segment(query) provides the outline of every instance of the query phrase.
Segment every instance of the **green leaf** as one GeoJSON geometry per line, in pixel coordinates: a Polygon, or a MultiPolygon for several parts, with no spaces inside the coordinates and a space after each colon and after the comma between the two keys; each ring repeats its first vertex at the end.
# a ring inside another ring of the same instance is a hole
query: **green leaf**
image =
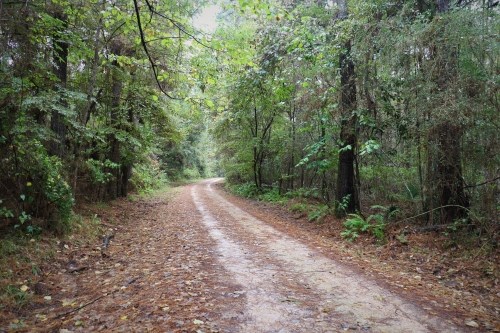
{"type": "Polygon", "coordinates": [[[214,102],[212,100],[208,99],[206,99],[205,102],[207,106],[211,109],[213,109],[215,106],[214,102]]]}

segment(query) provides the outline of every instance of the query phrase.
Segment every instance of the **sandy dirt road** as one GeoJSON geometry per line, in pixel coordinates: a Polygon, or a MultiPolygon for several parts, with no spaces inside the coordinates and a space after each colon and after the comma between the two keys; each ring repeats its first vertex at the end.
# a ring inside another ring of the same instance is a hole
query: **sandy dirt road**
{"type": "Polygon", "coordinates": [[[245,319],[240,326],[241,331],[252,332],[335,332],[347,330],[355,330],[371,332],[455,332],[459,330],[444,319],[427,315],[424,310],[388,291],[344,266],[315,252],[314,250],[270,226],[231,203],[214,190],[213,184],[220,180],[214,179],[192,187],[191,194],[203,224],[206,228],[209,236],[215,240],[219,261],[228,273],[228,279],[241,286],[241,293],[246,296],[244,306],[245,319]]]}
{"type": "Polygon", "coordinates": [[[375,281],[324,255],[311,246],[253,216],[229,201],[215,185],[221,179],[213,179],[176,189],[174,194],[135,201],[121,200],[103,210],[103,222],[112,226],[113,238],[105,252],[101,246],[84,246],[69,242],[61,245],[61,251],[34,289],[39,285],[38,303],[27,317],[22,318],[23,325],[0,322],[0,331],[33,332],[290,332],[460,332],[459,328],[435,312],[431,314],[422,304],[418,305],[378,285],[375,281]]]}

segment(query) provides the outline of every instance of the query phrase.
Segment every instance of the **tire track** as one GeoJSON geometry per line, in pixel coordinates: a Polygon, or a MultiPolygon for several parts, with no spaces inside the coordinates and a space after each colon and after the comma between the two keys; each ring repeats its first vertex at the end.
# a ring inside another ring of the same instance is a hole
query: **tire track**
{"type": "Polygon", "coordinates": [[[317,253],[298,241],[275,229],[229,202],[215,191],[211,185],[219,180],[215,179],[193,186],[191,192],[193,199],[211,238],[216,241],[221,263],[233,276],[237,283],[245,286],[244,291],[247,297],[246,312],[248,317],[246,323],[242,324],[242,331],[277,332],[331,332],[352,329],[370,332],[456,332],[460,331],[449,321],[428,315],[424,310],[383,288],[379,287],[376,283],[317,253]],[[298,301],[286,301],[294,298],[298,301]]]}

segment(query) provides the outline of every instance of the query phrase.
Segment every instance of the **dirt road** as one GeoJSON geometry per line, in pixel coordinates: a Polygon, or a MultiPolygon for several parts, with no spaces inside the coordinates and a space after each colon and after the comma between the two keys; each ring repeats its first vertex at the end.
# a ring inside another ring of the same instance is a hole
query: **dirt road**
{"type": "Polygon", "coordinates": [[[25,331],[84,332],[332,332],[348,331],[371,332],[460,332],[451,322],[435,313],[431,315],[424,308],[385,289],[359,273],[321,254],[314,248],[276,229],[246,212],[226,199],[214,186],[218,178],[179,188],[174,197],[163,197],[132,203],[124,201],[114,206],[114,216],[107,222],[116,225],[112,229],[114,237],[106,250],[71,245],[61,247],[65,259],[54,263],[60,272],[47,276],[42,282],[46,289],[40,295],[45,303],[34,311],[31,318],[25,318],[25,331]]]}
{"type": "Polygon", "coordinates": [[[229,202],[214,190],[212,186],[216,179],[192,187],[191,194],[210,237],[215,240],[220,262],[228,272],[228,277],[243,287],[241,291],[246,297],[244,308],[246,318],[241,324],[241,330],[248,332],[334,332],[348,329],[375,332],[447,332],[458,331],[453,325],[439,318],[428,316],[423,310],[341,265],[317,253],[312,249],[261,221],[229,202]]]}

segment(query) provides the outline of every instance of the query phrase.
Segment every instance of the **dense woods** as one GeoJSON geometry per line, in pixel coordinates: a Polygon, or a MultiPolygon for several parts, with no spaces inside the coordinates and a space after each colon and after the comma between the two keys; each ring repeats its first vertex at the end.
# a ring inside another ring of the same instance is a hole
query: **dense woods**
{"type": "Polygon", "coordinates": [[[204,175],[201,149],[205,131],[199,106],[188,102],[190,64],[185,55],[192,49],[187,40],[203,43],[194,36],[189,20],[197,9],[192,1],[161,2],[101,1],[2,1],[0,8],[1,76],[0,85],[0,217],[2,224],[36,233],[45,228],[61,231],[68,227],[74,202],[108,200],[127,195],[131,190],[144,191],[161,185],[165,180],[204,175]]]}
{"type": "Polygon", "coordinates": [[[449,319],[465,330],[499,331],[500,134],[500,0],[0,0],[0,331],[175,331],[386,331],[384,324],[396,331],[455,331],[449,319]],[[409,320],[414,311],[416,329],[403,329],[398,320],[409,320]],[[193,184],[185,182],[220,176],[226,180],[210,179],[193,184]],[[261,318],[261,326],[244,326],[261,318]]]}
{"type": "Polygon", "coordinates": [[[369,216],[385,223],[389,217],[407,223],[426,225],[429,230],[441,230],[452,225],[495,238],[498,231],[499,140],[498,67],[498,3],[486,1],[284,1],[271,10],[263,4],[242,6],[252,18],[232,22],[225,29],[246,32],[246,36],[236,35],[231,42],[250,46],[243,66],[229,71],[223,79],[227,101],[215,118],[215,134],[227,181],[236,184],[248,184],[237,188],[242,194],[273,198],[273,194],[312,198],[327,205],[311,217],[334,212],[339,216],[356,213],[350,218],[364,224],[369,216]]]}
{"type": "Polygon", "coordinates": [[[68,225],[75,202],[108,200],[157,187],[170,178],[222,175],[241,194],[268,198],[304,198],[317,204],[312,219],[329,213],[366,223],[368,216],[384,224],[391,218],[437,228],[455,226],[494,239],[498,231],[499,188],[498,9],[497,1],[426,0],[404,1],[223,1],[217,4],[219,26],[211,36],[194,28],[193,23],[205,4],[189,1],[58,1],[3,1],[0,10],[1,71],[0,114],[0,217],[3,225],[35,233],[45,228],[63,231],[68,225]]]}

